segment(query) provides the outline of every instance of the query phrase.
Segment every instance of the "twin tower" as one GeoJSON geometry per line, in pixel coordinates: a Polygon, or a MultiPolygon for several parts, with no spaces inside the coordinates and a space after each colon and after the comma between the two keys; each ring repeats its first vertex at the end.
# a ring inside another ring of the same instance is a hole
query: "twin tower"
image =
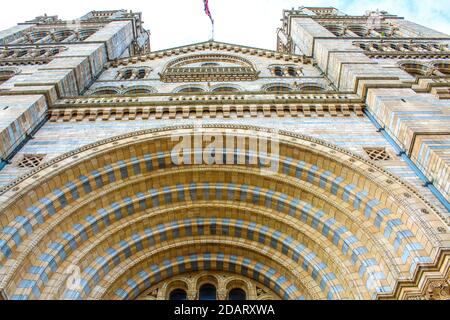
{"type": "Polygon", "coordinates": [[[450,266],[450,36],[427,28],[384,11],[369,12],[359,16],[349,16],[334,8],[301,8],[283,11],[275,50],[211,41],[152,52],[149,31],[144,28],[141,14],[124,10],[93,11],[76,20],[62,21],[56,16],[41,16],[0,32],[0,299],[124,299],[171,300],[356,299],[449,299],[450,266]],[[189,141],[183,150],[183,162],[174,161],[174,152],[181,141],[189,141]]]}

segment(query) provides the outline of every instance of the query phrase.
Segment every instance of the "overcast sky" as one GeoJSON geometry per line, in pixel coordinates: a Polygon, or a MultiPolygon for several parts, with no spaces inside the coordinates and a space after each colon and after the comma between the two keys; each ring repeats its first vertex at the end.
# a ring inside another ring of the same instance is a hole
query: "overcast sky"
{"type": "MultiPolygon", "coordinates": [[[[279,27],[283,9],[302,6],[333,6],[348,14],[362,14],[367,10],[385,10],[415,22],[435,29],[450,34],[450,0],[310,0],[306,1],[298,0],[209,0],[211,11],[215,20],[216,29],[215,40],[269,49],[275,49],[276,38],[275,31],[279,27]]],[[[13,1],[3,1],[0,16],[0,31],[16,24],[43,14],[56,15],[63,19],[75,19],[92,10],[125,9],[143,12],[144,26],[151,31],[152,50],[156,50],[209,40],[211,32],[209,18],[203,13],[203,0],[65,0],[53,0],[25,1],[17,0],[13,1]]]]}

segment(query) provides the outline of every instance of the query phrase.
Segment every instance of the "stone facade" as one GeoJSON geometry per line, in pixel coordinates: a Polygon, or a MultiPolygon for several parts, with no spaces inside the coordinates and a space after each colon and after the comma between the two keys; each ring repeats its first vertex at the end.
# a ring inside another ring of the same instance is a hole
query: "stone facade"
{"type": "Polygon", "coordinates": [[[211,41],[151,52],[149,34],[143,27],[141,14],[124,11],[93,11],[75,21],[60,21],[57,16],[41,16],[0,33],[0,291],[2,299],[200,299],[212,286],[216,299],[393,299],[448,299],[450,201],[450,36],[426,28],[385,12],[369,12],[361,16],[349,16],[334,8],[301,8],[283,11],[282,25],[277,32],[277,51],[211,41]],[[193,141],[180,164],[173,159],[180,138],[193,141]],[[253,162],[255,143],[271,140],[270,153],[258,151],[259,161],[253,162]],[[231,138],[224,149],[217,142],[231,138]],[[214,150],[203,156],[197,150],[214,150]]]}

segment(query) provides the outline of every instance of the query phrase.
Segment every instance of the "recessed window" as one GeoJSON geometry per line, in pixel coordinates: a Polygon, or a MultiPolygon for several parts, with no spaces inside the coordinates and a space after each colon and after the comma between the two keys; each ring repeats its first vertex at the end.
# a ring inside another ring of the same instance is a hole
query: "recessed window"
{"type": "Polygon", "coordinates": [[[144,69],[140,69],[138,72],[137,77],[139,79],[144,79],[145,77],[145,71],[144,69]]]}
{"type": "Polygon", "coordinates": [[[229,300],[233,300],[240,301],[246,300],[246,295],[245,291],[239,288],[235,288],[235,289],[230,290],[228,297],[229,300]]]}
{"type": "Polygon", "coordinates": [[[130,79],[132,75],[132,71],[131,70],[127,70],[123,73],[122,78],[122,79],[126,79],[124,80],[130,79]]]}
{"type": "Polygon", "coordinates": [[[292,77],[296,77],[297,75],[297,70],[295,68],[291,67],[290,67],[286,70],[288,70],[288,74],[292,77]]]}
{"type": "Polygon", "coordinates": [[[0,70],[0,84],[6,81],[15,75],[15,73],[14,71],[4,70],[0,70]]]}
{"type": "Polygon", "coordinates": [[[292,90],[289,86],[283,85],[273,85],[275,86],[271,86],[266,89],[267,92],[282,93],[286,93],[292,91],[292,90]]]}
{"type": "Polygon", "coordinates": [[[198,93],[203,92],[205,91],[201,88],[197,87],[186,87],[188,88],[184,88],[178,91],[180,93],[198,93]]]}
{"type": "Polygon", "coordinates": [[[199,292],[199,300],[215,300],[217,299],[216,294],[216,288],[214,285],[210,284],[205,284],[201,286],[199,292]]]}
{"type": "Polygon", "coordinates": [[[132,88],[128,88],[124,93],[125,94],[145,94],[154,93],[157,91],[152,87],[130,87],[132,88]]]}
{"type": "Polygon", "coordinates": [[[427,75],[428,70],[429,70],[428,66],[419,63],[415,63],[411,62],[412,63],[405,63],[401,65],[401,68],[411,75],[415,77],[418,76],[423,76],[427,75]]]}
{"type": "Polygon", "coordinates": [[[229,87],[223,86],[225,87],[219,87],[214,89],[213,92],[238,92],[239,90],[233,87],[229,87]]]}
{"type": "Polygon", "coordinates": [[[385,148],[364,148],[364,150],[367,154],[371,160],[376,161],[385,161],[392,160],[392,159],[389,154],[386,150],[385,148]]]}
{"type": "Polygon", "coordinates": [[[306,85],[302,87],[301,86],[301,91],[308,92],[320,92],[325,90],[321,87],[317,85],[306,85]]]}
{"type": "Polygon", "coordinates": [[[42,162],[45,156],[46,155],[41,154],[38,154],[34,155],[24,155],[22,159],[18,164],[18,167],[23,168],[34,168],[39,166],[42,162]]]}
{"type": "Polygon", "coordinates": [[[220,66],[220,64],[215,62],[206,62],[208,63],[204,63],[200,66],[205,67],[216,67],[220,66]]]}
{"type": "Polygon", "coordinates": [[[112,89],[102,89],[104,90],[99,90],[94,92],[92,95],[114,95],[118,93],[118,92],[112,89]]]}
{"type": "Polygon", "coordinates": [[[343,35],[344,33],[344,27],[341,25],[325,25],[324,27],[327,29],[336,36],[339,37],[343,35]]]}
{"type": "Polygon", "coordinates": [[[368,33],[368,30],[366,26],[360,25],[352,25],[354,26],[349,26],[348,29],[357,35],[361,37],[366,37],[368,33]]]}
{"type": "Polygon", "coordinates": [[[446,62],[437,62],[439,63],[435,63],[434,66],[437,70],[439,72],[447,76],[450,75],[450,63],[446,62]]]}
{"type": "Polygon", "coordinates": [[[73,32],[69,30],[62,30],[53,33],[53,37],[56,42],[60,42],[66,39],[72,35],[73,35],[73,32]]]}
{"type": "Polygon", "coordinates": [[[173,300],[178,301],[183,300],[187,300],[187,294],[185,290],[181,289],[176,289],[172,291],[169,296],[169,300],[173,300]]]}
{"type": "Polygon", "coordinates": [[[274,69],[274,73],[276,76],[283,77],[284,75],[284,73],[281,67],[275,67],[274,69]]]}

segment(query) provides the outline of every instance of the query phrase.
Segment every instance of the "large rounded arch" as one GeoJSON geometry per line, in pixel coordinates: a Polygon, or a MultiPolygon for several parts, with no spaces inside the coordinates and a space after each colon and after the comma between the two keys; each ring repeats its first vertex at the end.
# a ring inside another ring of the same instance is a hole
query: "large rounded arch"
{"type": "Polygon", "coordinates": [[[227,125],[209,125],[201,128],[184,126],[142,131],[98,142],[51,160],[0,190],[0,216],[3,229],[0,234],[0,290],[9,299],[133,299],[159,282],[190,272],[210,271],[232,273],[259,283],[283,299],[371,299],[394,292],[399,280],[413,280],[422,265],[433,265],[449,247],[448,239],[434,231],[439,228],[448,228],[448,218],[431,206],[412,188],[373,163],[323,141],[287,132],[274,133],[262,128],[227,125]],[[209,164],[198,160],[211,141],[186,150],[184,163],[177,163],[174,151],[183,139],[193,139],[200,134],[209,137],[241,138],[244,144],[228,148],[222,157],[217,148],[212,154],[225,161],[209,164]],[[277,154],[259,153],[260,162],[252,163],[251,139],[257,137],[262,139],[276,136],[277,154]],[[260,164],[268,160],[276,161],[269,171],[260,164]]]}

